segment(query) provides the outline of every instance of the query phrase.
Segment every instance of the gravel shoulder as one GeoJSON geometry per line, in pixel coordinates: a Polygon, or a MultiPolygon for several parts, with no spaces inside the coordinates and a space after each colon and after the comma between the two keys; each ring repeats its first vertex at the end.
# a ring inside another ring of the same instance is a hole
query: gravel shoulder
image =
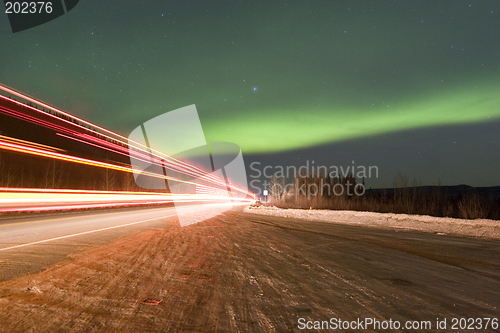
{"type": "MultiPolygon", "coordinates": [[[[323,321],[335,318],[352,321],[362,318],[374,318],[380,321],[432,321],[433,329],[419,331],[436,331],[436,318],[494,318],[500,318],[500,241],[494,240],[446,236],[411,231],[399,232],[377,228],[267,216],[231,211],[202,222],[185,227],[166,226],[133,232],[109,243],[87,247],[39,273],[24,276],[0,283],[0,332],[301,332],[298,320],[323,321]]],[[[368,327],[367,332],[382,330],[368,327]]],[[[307,331],[323,332],[327,330],[316,329],[307,331]]],[[[491,327],[483,332],[495,332],[491,327]]]]}

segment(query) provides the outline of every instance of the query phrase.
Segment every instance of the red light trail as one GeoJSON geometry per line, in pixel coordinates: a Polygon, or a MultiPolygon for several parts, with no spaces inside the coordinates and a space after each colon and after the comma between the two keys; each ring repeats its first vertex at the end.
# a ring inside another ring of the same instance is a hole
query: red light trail
{"type": "MultiPolygon", "coordinates": [[[[73,121],[68,120],[0,95],[0,98],[13,102],[23,107],[65,123],[69,125],[93,134],[114,141],[119,142],[123,147],[104,140],[77,132],[64,127],[10,110],[4,110],[0,107],[1,112],[17,113],[17,116],[50,128],[67,133],[70,135],[83,137],[94,142],[101,143],[103,149],[110,150],[103,146],[111,146],[133,156],[137,159],[162,167],[210,182],[221,187],[226,187],[225,182],[205,171],[182,161],[178,160],[142,144],[134,141],[129,140],[123,136],[89,122],[46,104],[26,95],[0,84],[0,90],[4,91],[53,111],[73,121]],[[106,134],[93,130],[92,128],[98,129],[106,134]],[[78,124],[78,122],[89,126],[90,128],[78,124]],[[131,142],[136,146],[129,146],[131,142]],[[124,147],[134,148],[128,149],[124,147]],[[165,163],[161,163],[162,159],[165,163]]],[[[231,190],[253,196],[253,194],[236,186],[228,185],[231,190]]]]}
{"type": "MultiPolygon", "coordinates": [[[[149,177],[195,185],[197,194],[183,194],[175,195],[168,193],[144,192],[41,189],[7,188],[0,188],[0,212],[61,210],[106,207],[134,206],[171,203],[176,202],[229,202],[235,204],[246,204],[255,200],[255,195],[232,184],[228,185],[214,175],[182,161],[178,160],[135,141],[130,141],[125,137],[67,113],[0,84],[0,89],[8,93],[52,111],[54,114],[0,95],[0,99],[4,100],[35,112],[43,118],[53,119],[53,122],[14,110],[0,106],[0,112],[53,130],[60,137],[101,149],[116,154],[129,157],[186,175],[212,185],[207,185],[174,177],[142,170],[140,174],[149,177]],[[232,191],[241,193],[252,199],[234,197],[227,192],[227,186],[232,191]]],[[[117,162],[112,163],[66,154],[64,150],[42,144],[0,135],[0,149],[25,154],[134,174],[134,170],[130,165],[117,162]]]]}
{"type": "Polygon", "coordinates": [[[249,199],[241,199],[221,196],[219,195],[203,195],[183,194],[175,195],[168,193],[138,192],[114,191],[68,190],[64,189],[13,188],[0,188],[0,213],[11,212],[37,212],[53,210],[64,210],[115,207],[134,206],[155,205],[173,203],[214,203],[214,202],[239,205],[248,204],[254,200],[249,199]]]}
{"type": "MultiPolygon", "coordinates": [[[[160,160],[163,159],[175,165],[182,166],[188,170],[196,171],[201,177],[209,177],[218,182],[218,179],[205,171],[169,156],[163,153],[153,149],[138,142],[129,139],[121,135],[79,118],[26,95],[0,84],[0,89],[6,92],[30,102],[34,103],[50,110],[73,121],[68,120],[17,101],[13,100],[1,95],[0,98],[13,102],[21,106],[26,107],[36,112],[53,118],[75,127],[94,134],[120,143],[126,147],[132,147],[149,155],[152,155],[160,160]],[[84,124],[92,128],[88,128],[77,123],[84,124]],[[91,129],[93,128],[101,131],[101,132],[91,129]],[[130,146],[131,142],[134,146],[130,146]]],[[[34,118],[36,120],[32,120],[51,128],[55,129],[54,124],[34,118]]],[[[58,125],[57,130],[67,131],[67,129],[58,125]]],[[[20,116],[27,118],[24,114],[20,116]]],[[[5,112],[10,112],[6,110],[1,110],[5,112]]]]}

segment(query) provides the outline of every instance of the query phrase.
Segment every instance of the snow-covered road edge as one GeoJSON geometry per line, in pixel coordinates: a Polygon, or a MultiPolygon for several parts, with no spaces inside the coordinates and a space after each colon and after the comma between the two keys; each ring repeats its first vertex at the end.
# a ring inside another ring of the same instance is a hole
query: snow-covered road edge
{"type": "Polygon", "coordinates": [[[481,219],[471,220],[452,218],[433,217],[426,215],[415,215],[351,211],[315,210],[289,209],[282,209],[275,207],[260,206],[258,207],[249,206],[244,208],[244,212],[272,216],[323,222],[374,227],[387,229],[414,230],[440,234],[446,234],[461,235],[496,239],[500,239],[500,221],[481,219]]]}

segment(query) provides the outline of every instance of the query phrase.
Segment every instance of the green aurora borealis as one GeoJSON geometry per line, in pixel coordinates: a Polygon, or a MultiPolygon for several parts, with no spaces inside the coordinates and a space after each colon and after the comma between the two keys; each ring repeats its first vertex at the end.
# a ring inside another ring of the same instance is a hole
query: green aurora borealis
{"type": "Polygon", "coordinates": [[[305,147],[392,132],[431,126],[473,123],[500,119],[500,85],[490,84],[483,86],[470,86],[446,92],[440,92],[438,96],[424,96],[419,99],[386,103],[377,107],[355,108],[330,106],[329,108],[318,106],[289,108],[285,110],[275,109],[253,111],[233,117],[220,119],[205,127],[208,131],[207,136],[212,141],[230,141],[237,135],[240,139],[240,145],[248,152],[254,153],[279,151],[305,147]]]}
{"type": "MultiPolygon", "coordinates": [[[[450,153],[444,142],[457,140],[439,134],[442,126],[460,126],[463,140],[476,134],[466,129],[483,124],[500,124],[500,3],[496,1],[236,1],[110,1],[82,0],[74,10],[60,18],[36,28],[12,35],[6,15],[0,15],[0,82],[96,123],[126,135],[142,123],[165,112],[196,103],[208,141],[232,141],[253,158],[279,153],[291,156],[296,149],[314,149],[322,145],[335,158],[335,145],[415,130],[435,130],[436,136],[427,160],[450,153]]],[[[394,154],[381,145],[379,155],[385,160],[392,159],[388,176],[399,170],[407,171],[394,154]]],[[[444,165],[437,162],[416,175],[428,182],[425,175],[435,171],[434,180],[449,173],[444,165]]],[[[406,151],[418,145],[418,152],[425,152],[427,143],[419,143],[402,135],[397,148],[406,151]]],[[[471,171],[465,167],[444,182],[460,184],[471,171]]],[[[482,145],[498,163],[496,138],[482,145]]],[[[477,153],[479,148],[466,143],[455,156],[477,153]]],[[[490,184],[491,176],[485,176],[478,184],[490,184]]],[[[480,169],[493,160],[477,161],[480,169]]],[[[359,158],[354,151],[345,161],[359,158]]],[[[274,161],[281,164],[291,161],[274,161]]]]}

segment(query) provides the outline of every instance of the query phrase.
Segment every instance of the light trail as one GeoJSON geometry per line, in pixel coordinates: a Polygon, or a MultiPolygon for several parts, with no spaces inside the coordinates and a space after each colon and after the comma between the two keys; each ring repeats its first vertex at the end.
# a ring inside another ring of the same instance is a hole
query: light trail
{"type": "Polygon", "coordinates": [[[78,142],[93,146],[98,148],[107,150],[113,153],[122,155],[128,157],[128,154],[109,148],[96,144],[75,138],[60,133],[56,133],[56,135],[62,137],[78,142]]]}
{"type": "MultiPolygon", "coordinates": [[[[8,109],[0,106],[0,111],[16,117],[51,129],[57,131],[66,133],[75,136],[84,137],[88,140],[100,143],[105,146],[114,145],[107,141],[87,135],[78,132],[28,115],[23,114],[17,111],[8,109]]],[[[66,122],[69,125],[78,127],[83,130],[92,132],[96,135],[103,136],[110,140],[116,141],[116,139],[91,130],[87,128],[51,114],[14,100],[9,99],[4,96],[0,95],[0,99],[8,100],[9,101],[31,110],[53,118],[58,121],[66,122]]],[[[139,148],[134,148],[140,151],[130,150],[115,144],[114,146],[128,155],[131,154],[138,159],[160,166],[157,161],[160,157],[156,156],[149,151],[139,148]]],[[[175,171],[188,174],[203,179],[207,178],[207,171],[186,173],[186,170],[190,170],[185,168],[186,163],[182,162],[184,165],[180,165],[172,161],[167,159],[168,163],[165,164],[166,167],[172,169],[172,163],[175,167],[175,171]]],[[[207,180],[222,186],[225,185],[217,178],[208,174],[212,179],[207,180]]],[[[100,147],[100,148],[109,150],[108,148],[100,147]]],[[[125,145],[127,145],[127,143],[120,142],[125,145]]]]}
{"type": "Polygon", "coordinates": [[[5,136],[4,135],[0,135],[0,140],[7,142],[15,143],[19,144],[23,144],[26,146],[36,148],[45,149],[49,151],[65,152],[63,151],[65,150],[57,148],[45,145],[32,142],[24,140],[14,138],[5,136]]]}
{"type": "MultiPolygon", "coordinates": [[[[134,172],[130,167],[113,164],[69,155],[33,147],[10,142],[0,139],[0,149],[23,153],[38,156],[87,165],[125,172],[133,174],[134,172]]],[[[194,185],[198,187],[207,189],[206,193],[210,193],[210,189],[218,190],[220,189],[216,188],[194,182],[179,179],[174,177],[154,173],[152,172],[144,171],[141,173],[147,176],[165,180],[170,180],[182,183],[194,185]]],[[[248,192],[246,194],[254,198],[254,195],[248,192]]]]}
{"type": "Polygon", "coordinates": [[[226,203],[234,205],[253,203],[253,199],[232,198],[228,196],[193,194],[176,194],[166,193],[144,192],[110,191],[76,190],[54,189],[24,188],[0,188],[0,213],[11,212],[35,212],[59,210],[80,209],[133,206],[156,205],[172,203],[211,203],[215,202],[226,203]]]}
{"type": "MultiPolygon", "coordinates": [[[[196,186],[196,194],[185,194],[173,195],[169,193],[145,192],[82,191],[76,190],[18,189],[8,188],[0,189],[0,212],[78,209],[106,207],[133,206],[182,202],[217,202],[224,201],[239,204],[247,204],[256,200],[255,195],[232,184],[228,184],[214,175],[182,161],[178,160],[135,141],[130,141],[126,138],[118,134],[67,113],[7,87],[0,85],[1,90],[48,109],[56,114],[45,111],[1,95],[0,98],[44,116],[39,118],[17,110],[0,106],[0,111],[11,116],[51,129],[60,137],[108,151],[114,154],[131,157],[149,164],[168,169],[194,178],[198,178],[198,182],[185,180],[148,171],[141,171],[140,174],[148,177],[188,184],[196,186]],[[243,193],[247,198],[237,198],[227,192],[228,187],[230,191],[243,193]],[[215,185],[216,187],[198,183],[201,181],[215,185]],[[46,121],[53,118],[54,122],[46,121]]],[[[20,153],[134,174],[138,174],[129,164],[111,163],[65,154],[64,150],[41,144],[4,136],[0,136],[0,149],[20,153]]]]}
{"type": "MultiPolygon", "coordinates": [[[[56,133],[56,135],[78,142],[104,149],[113,153],[128,157],[130,156],[130,152],[126,149],[115,144],[110,143],[103,140],[86,135],[82,134],[79,134],[76,136],[87,139],[90,141],[97,142],[99,143],[94,143],[83,140],[59,133],[56,133]],[[104,141],[104,143],[108,143],[107,147],[99,144],[100,141],[104,141]],[[113,146],[115,148],[108,148],[113,146]]],[[[165,167],[170,170],[174,171],[197,178],[197,177],[204,176],[189,171],[168,163],[161,163],[155,160],[150,158],[152,156],[147,156],[141,153],[135,153],[134,158],[140,161],[161,167],[161,168],[165,167]]],[[[217,183],[218,185],[222,186],[225,184],[217,183]]]]}
{"type": "Polygon", "coordinates": [[[4,96],[0,95],[0,98],[14,102],[24,107],[28,107],[34,111],[57,119],[73,126],[77,126],[86,131],[92,132],[98,135],[100,135],[121,143],[129,148],[131,142],[138,147],[134,147],[149,154],[155,153],[159,158],[168,160],[172,163],[180,165],[189,169],[192,169],[207,177],[213,177],[215,181],[217,178],[207,172],[196,167],[165,154],[140,143],[129,139],[121,135],[89,122],[58,109],[12,89],[0,84],[0,89],[4,91],[53,111],[81,123],[101,131],[110,135],[104,134],[77,124],[62,118],[14,100],[8,98],[4,96]]]}
{"type": "MultiPolygon", "coordinates": [[[[127,149],[114,144],[114,148],[124,151],[129,154],[133,155],[135,158],[160,167],[165,167],[174,171],[207,181],[222,187],[226,187],[225,182],[211,174],[160,152],[164,158],[156,154],[152,154],[152,149],[143,145],[147,150],[141,148],[133,147],[135,149],[127,149]],[[162,159],[166,163],[161,163],[162,159]]],[[[80,133],[69,129],[37,118],[22,114],[19,112],[0,107],[3,112],[10,114],[22,119],[59,131],[67,133],[71,135],[80,137],[85,136],[87,140],[90,139],[95,142],[99,142],[107,146],[113,144],[104,140],[80,133]]],[[[33,111],[66,123],[99,136],[103,136],[111,140],[119,142],[123,145],[128,146],[128,143],[98,132],[57,116],[38,109],[15,100],[10,99],[0,94],[0,98],[32,110],[33,111]]],[[[52,107],[4,86],[0,85],[0,89],[4,90],[29,101],[46,107],[67,117],[74,120],[83,122],[90,126],[96,127],[97,126],[52,107]]],[[[252,196],[253,194],[236,186],[229,184],[231,190],[252,196]]],[[[115,133],[107,130],[105,131],[123,138],[125,138],[115,133]]],[[[110,149],[102,146],[100,148],[108,150],[110,149]]]]}
{"type": "MultiPolygon", "coordinates": [[[[0,140],[0,149],[23,153],[38,156],[71,162],[114,170],[130,173],[135,173],[131,168],[109,163],[93,160],[50,151],[12,143],[6,141],[0,140]]],[[[152,177],[166,180],[170,180],[194,185],[205,186],[197,183],[179,179],[174,177],[162,175],[146,171],[143,171],[142,174],[152,177]]]]}

